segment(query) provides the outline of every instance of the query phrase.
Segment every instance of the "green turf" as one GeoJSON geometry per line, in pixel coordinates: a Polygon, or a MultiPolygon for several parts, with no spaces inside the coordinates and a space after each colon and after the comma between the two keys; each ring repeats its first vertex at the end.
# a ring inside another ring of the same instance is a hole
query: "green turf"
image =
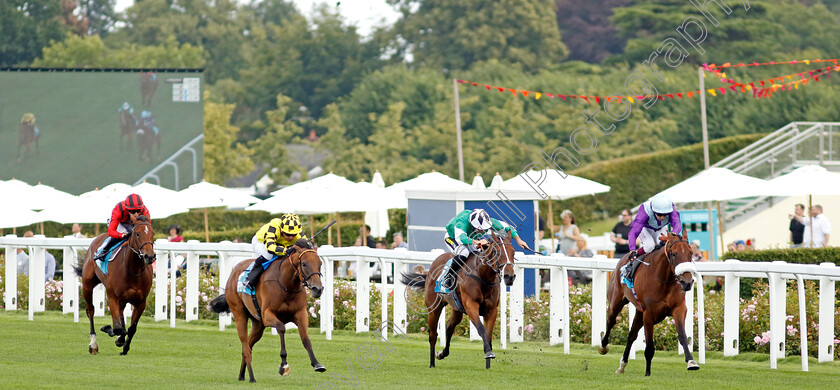
{"type": "MultiPolygon", "coordinates": [[[[0,72],[0,175],[0,179],[18,178],[31,184],[41,182],[61,190],[77,194],[116,182],[131,184],[171,155],[203,131],[203,102],[173,102],[173,84],[165,82],[167,78],[202,77],[201,73],[157,72],[160,82],[150,106],[142,107],[139,86],[139,72],[0,72]],[[161,133],[161,149],[158,155],[156,145],[152,162],[140,161],[136,138],[132,149],[120,153],[120,122],[118,110],[124,101],[133,105],[135,115],[139,118],[142,110],[151,110],[161,133]],[[34,113],[40,132],[40,154],[31,156],[27,159],[17,160],[19,125],[25,112],[34,113]]],[[[178,159],[180,183],[192,183],[192,155],[188,155],[178,159]]],[[[174,182],[174,172],[171,168],[161,173],[162,184],[167,185],[174,182]]],[[[197,156],[200,170],[202,146],[199,142],[197,156]]]]}
{"type": "MultiPolygon", "coordinates": [[[[780,362],[777,370],[770,370],[767,355],[743,354],[734,358],[724,358],[718,353],[710,353],[700,371],[687,372],[682,358],[673,352],[658,351],[653,363],[653,377],[645,378],[643,354],[630,361],[625,375],[613,374],[618,365],[620,346],[614,346],[608,355],[600,356],[591,346],[573,345],[571,355],[563,355],[561,346],[550,347],[545,343],[514,343],[506,350],[497,349],[492,368],[486,372],[480,343],[456,339],[453,343],[452,355],[433,369],[428,368],[428,344],[424,335],[409,335],[406,340],[391,337],[392,352],[368,334],[335,332],[330,342],[314,328],[312,339],[316,355],[329,371],[325,373],[314,373],[296,332],[289,333],[287,342],[291,372],[289,378],[277,375],[280,358],[278,337],[268,334],[256,345],[254,359],[256,386],[237,382],[241,348],[233,326],[221,333],[211,320],[196,324],[179,323],[176,329],[170,328],[167,321],[156,323],[144,317],[129,355],[120,357],[112,339],[99,333],[100,355],[88,355],[88,325],[86,319],[74,324],[71,317],[54,313],[38,314],[32,323],[23,312],[1,312],[0,319],[0,388],[133,388],[146,389],[179,388],[316,388],[330,382],[321,388],[352,388],[341,380],[351,381],[355,374],[357,389],[425,388],[485,389],[490,388],[684,388],[688,389],[783,388],[836,388],[839,362],[819,364],[812,360],[809,372],[800,372],[799,357],[790,357],[780,362]]],[[[98,319],[98,328],[106,319],[98,319]]]]}

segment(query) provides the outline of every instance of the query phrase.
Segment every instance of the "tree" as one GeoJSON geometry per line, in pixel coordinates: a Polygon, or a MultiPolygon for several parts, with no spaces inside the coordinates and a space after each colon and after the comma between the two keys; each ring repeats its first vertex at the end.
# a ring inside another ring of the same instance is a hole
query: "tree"
{"type": "Polygon", "coordinates": [[[204,180],[218,184],[223,184],[226,180],[243,175],[251,171],[254,165],[250,157],[251,152],[242,144],[235,144],[239,128],[230,124],[230,119],[235,106],[231,104],[218,103],[211,100],[209,93],[205,93],[204,118],[205,129],[204,150],[204,180]]]}
{"type": "Polygon", "coordinates": [[[597,63],[611,55],[621,53],[624,47],[625,41],[617,35],[615,26],[611,24],[609,20],[614,8],[626,6],[631,0],[557,0],[557,21],[562,33],[563,41],[569,50],[569,59],[597,63]]]}
{"type": "Polygon", "coordinates": [[[253,158],[255,163],[267,169],[269,178],[273,180],[275,184],[282,184],[287,182],[290,175],[299,168],[296,163],[292,162],[286,149],[285,145],[291,142],[293,135],[302,133],[302,129],[295,123],[287,120],[286,116],[292,104],[292,99],[279,93],[276,97],[276,109],[265,113],[268,120],[265,134],[259,138],[249,143],[249,147],[253,152],[253,158]]]}
{"type": "Polygon", "coordinates": [[[1,0],[0,5],[0,56],[0,66],[25,66],[41,54],[42,48],[48,45],[51,40],[61,40],[68,29],[62,21],[62,9],[59,2],[51,0],[1,0]]]}
{"type": "Polygon", "coordinates": [[[117,19],[115,8],[116,0],[77,0],[79,3],[79,8],[87,22],[87,35],[99,35],[103,37],[107,36],[115,26],[117,19]]]}
{"type": "Polygon", "coordinates": [[[68,33],[64,41],[52,42],[50,46],[43,49],[43,56],[34,60],[31,66],[40,67],[81,67],[85,68],[108,67],[134,67],[155,68],[159,67],[174,68],[201,68],[204,63],[204,50],[200,47],[195,47],[189,44],[178,45],[172,36],[159,46],[140,46],[134,45],[121,49],[109,49],[97,35],[82,37],[68,33]]]}
{"type": "Polygon", "coordinates": [[[387,0],[400,9],[404,16],[395,25],[394,44],[404,56],[410,54],[415,63],[445,72],[466,69],[476,62],[491,59],[503,59],[512,63],[520,63],[529,71],[537,71],[566,58],[567,50],[561,39],[555,14],[555,3],[551,0],[387,0]]]}

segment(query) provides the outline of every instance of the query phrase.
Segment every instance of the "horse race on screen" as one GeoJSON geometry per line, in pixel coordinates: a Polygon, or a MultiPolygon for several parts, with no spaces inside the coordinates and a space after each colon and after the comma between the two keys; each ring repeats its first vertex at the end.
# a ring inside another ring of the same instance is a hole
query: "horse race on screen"
{"type": "MultiPolygon", "coordinates": [[[[68,192],[80,193],[115,182],[133,183],[167,159],[188,143],[203,133],[202,72],[190,70],[167,71],[134,69],[123,71],[108,70],[54,71],[13,69],[0,71],[0,155],[0,176],[36,182],[41,181],[68,192]]],[[[192,183],[192,170],[180,169],[181,183],[192,183]]],[[[193,164],[185,158],[175,164],[193,164]]],[[[175,175],[171,169],[163,174],[175,175]]]]}

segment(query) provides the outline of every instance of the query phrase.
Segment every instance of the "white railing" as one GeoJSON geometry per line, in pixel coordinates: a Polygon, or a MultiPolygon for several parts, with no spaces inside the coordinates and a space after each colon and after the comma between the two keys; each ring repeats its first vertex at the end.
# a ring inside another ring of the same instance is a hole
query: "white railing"
{"type": "MultiPolygon", "coordinates": [[[[765,278],[769,281],[770,331],[770,366],[776,368],[778,359],[785,357],[786,280],[796,280],[798,288],[802,363],[802,371],[808,371],[804,280],[819,280],[818,362],[832,361],[834,354],[835,281],[840,280],[840,268],[831,263],[813,264],[764,263],[729,260],[723,262],[703,262],[697,264],[698,276],[723,276],[725,298],[723,356],[737,355],[739,350],[740,277],[765,278]]],[[[616,260],[600,256],[592,258],[575,258],[560,256],[540,256],[517,253],[515,269],[517,278],[500,304],[501,349],[507,349],[507,342],[522,342],[524,325],[524,269],[550,270],[552,282],[550,288],[550,345],[564,344],[564,353],[569,353],[570,340],[569,323],[570,316],[568,270],[589,270],[593,271],[592,288],[592,345],[598,345],[606,326],[608,272],[615,270],[616,260]],[[511,328],[506,327],[508,317],[511,328]]],[[[400,282],[400,273],[407,272],[409,264],[430,264],[441,252],[420,252],[349,247],[335,248],[323,245],[318,252],[322,259],[324,294],[321,301],[320,328],[328,340],[332,338],[334,307],[333,262],[338,261],[356,262],[356,332],[370,332],[370,262],[379,263],[382,272],[381,295],[381,321],[388,322],[388,304],[394,305],[392,321],[397,331],[406,332],[409,306],[404,296],[407,287],[400,282]],[[389,285],[387,275],[392,264],[394,272],[393,283],[389,285]],[[389,303],[389,290],[395,291],[389,303]]],[[[78,321],[78,278],[73,276],[72,265],[76,263],[77,249],[87,249],[91,239],[25,238],[7,236],[0,239],[0,246],[6,250],[6,310],[16,310],[16,248],[29,248],[31,270],[44,269],[44,249],[64,249],[64,292],[62,304],[64,313],[74,313],[74,321],[78,321]]],[[[160,264],[166,264],[173,253],[186,254],[186,321],[198,319],[198,260],[201,255],[218,256],[220,271],[219,286],[222,291],[232,268],[239,260],[253,257],[249,243],[200,243],[196,241],[176,243],[159,240],[154,244],[160,264]]],[[[170,269],[158,266],[155,272],[155,321],[170,320],[170,326],[175,327],[175,307],[166,303],[175,301],[175,270],[178,263],[173,261],[170,269]]],[[[686,293],[689,313],[693,312],[696,293],[698,362],[705,363],[705,327],[704,292],[702,283],[695,283],[696,288],[686,293]]],[[[33,319],[33,313],[44,310],[44,281],[39,272],[31,272],[29,291],[29,319],[33,319]]],[[[689,315],[685,326],[690,346],[694,344],[694,317],[689,315]]],[[[97,316],[104,316],[104,293],[94,295],[97,316]]],[[[221,331],[232,322],[228,314],[218,318],[221,331]]],[[[644,349],[643,334],[633,346],[633,352],[644,349]]],[[[439,326],[442,344],[445,319],[442,315],[439,326]]],[[[471,339],[478,339],[475,329],[471,326],[471,339]]],[[[388,338],[387,327],[382,327],[382,336],[388,338]]],[[[629,322],[635,313],[630,306],[629,322]]]]}

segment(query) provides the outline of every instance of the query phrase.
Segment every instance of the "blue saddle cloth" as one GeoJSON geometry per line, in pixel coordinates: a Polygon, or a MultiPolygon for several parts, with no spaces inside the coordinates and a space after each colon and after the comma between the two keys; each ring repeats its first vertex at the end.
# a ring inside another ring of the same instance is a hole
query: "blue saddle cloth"
{"type": "Polygon", "coordinates": [[[108,264],[118,251],[122,248],[122,244],[128,240],[126,239],[122,239],[116,243],[106,254],[103,260],[97,260],[96,262],[99,267],[103,273],[103,274],[107,274],[108,264]]]}
{"type": "MultiPolygon", "coordinates": [[[[255,290],[246,286],[246,281],[256,262],[254,261],[240,274],[237,283],[237,292],[246,294],[251,295],[255,295],[255,290]]],[[[275,254],[273,257],[264,263],[263,268],[267,269],[270,264],[274,261],[280,257],[275,254]]]]}

